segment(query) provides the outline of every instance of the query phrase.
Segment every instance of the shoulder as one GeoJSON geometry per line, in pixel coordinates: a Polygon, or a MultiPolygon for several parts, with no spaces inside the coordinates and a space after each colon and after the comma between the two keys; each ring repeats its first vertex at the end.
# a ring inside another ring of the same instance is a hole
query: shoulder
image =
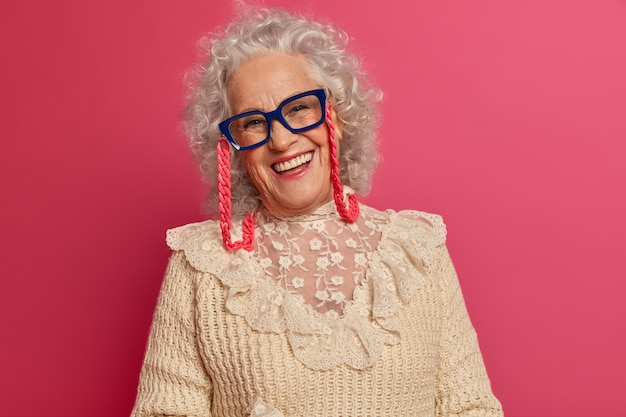
{"type": "Polygon", "coordinates": [[[397,211],[390,209],[382,211],[366,206],[365,205],[364,211],[368,217],[382,221],[385,225],[383,229],[383,238],[415,245],[433,247],[439,246],[444,244],[446,240],[447,230],[443,219],[440,215],[417,210],[405,210],[397,211]]]}
{"type": "Polygon", "coordinates": [[[166,236],[166,242],[171,249],[182,253],[191,266],[200,271],[213,273],[217,274],[228,262],[232,257],[232,252],[225,249],[222,242],[221,232],[218,221],[214,220],[208,220],[202,222],[192,223],[168,230],[166,236]]]}
{"type": "Polygon", "coordinates": [[[191,242],[199,239],[203,240],[209,238],[218,237],[220,233],[219,225],[217,221],[211,220],[206,220],[206,221],[191,223],[167,230],[166,235],[166,241],[168,246],[173,250],[184,250],[187,245],[191,242]]]}
{"type": "MultiPolygon", "coordinates": [[[[378,271],[382,271],[383,275],[394,276],[402,283],[396,283],[401,287],[406,287],[414,290],[425,284],[430,278],[441,252],[445,248],[446,236],[446,226],[441,216],[439,215],[416,210],[407,210],[397,211],[389,209],[384,211],[375,211],[374,216],[383,220],[382,235],[374,259],[378,271]]],[[[405,300],[409,299],[408,295],[401,297],[405,300]]]]}
{"type": "Polygon", "coordinates": [[[433,264],[441,251],[445,247],[447,230],[441,215],[415,210],[405,210],[397,211],[390,209],[383,211],[364,206],[363,211],[367,220],[380,225],[382,233],[377,252],[381,260],[393,269],[400,263],[404,263],[408,266],[422,265],[427,268],[433,264]]]}
{"type": "Polygon", "coordinates": [[[392,229],[402,233],[408,233],[408,236],[418,237],[428,241],[435,246],[444,244],[446,240],[447,230],[443,219],[440,215],[416,210],[403,210],[398,212],[390,211],[390,222],[392,229]]]}

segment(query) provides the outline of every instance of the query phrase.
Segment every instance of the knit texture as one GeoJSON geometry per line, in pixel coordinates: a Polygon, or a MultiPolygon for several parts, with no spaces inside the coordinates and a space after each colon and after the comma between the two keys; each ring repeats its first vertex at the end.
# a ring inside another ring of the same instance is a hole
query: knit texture
{"type": "MultiPolygon", "coordinates": [[[[468,316],[456,274],[445,246],[445,227],[439,216],[415,211],[383,212],[361,205],[362,223],[356,222],[350,231],[329,227],[325,228],[351,244],[341,252],[358,261],[364,247],[370,247],[362,280],[334,280],[336,293],[348,294],[349,299],[335,297],[341,313],[316,300],[314,291],[292,283],[300,276],[270,266],[270,261],[305,255],[298,251],[285,254],[283,244],[272,245],[267,225],[273,223],[284,230],[291,230],[301,249],[312,239],[305,224],[336,224],[337,214],[323,208],[314,217],[294,219],[285,227],[282,220],[261,214],[257,222],[257,247],[256,252],[223,250],[218,222],[210,221],[188,225],[168,231],[168,244],[174,250],[164,280],[153,321],[132,416],[386,416],[502,416],[500,404],[492,394],[475,333],[468,316]],[[361,228],[376,239],[375,246],[352,245],[358,237],[365,235],[354,228],[361,228]],[[272,253],[268,246],[277,246],[281,252],[272,253]]],[[[343,268],[337,261],[337,272],[343,268]]]]}

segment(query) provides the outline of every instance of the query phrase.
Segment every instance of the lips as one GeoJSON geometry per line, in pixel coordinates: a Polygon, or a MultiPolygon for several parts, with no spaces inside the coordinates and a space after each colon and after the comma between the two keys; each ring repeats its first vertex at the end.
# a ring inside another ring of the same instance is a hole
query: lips
{"type": "Polygon", "coordinates": [[[273,164],[272,168],[278,173],[282,173],[286,171],[294,169],[309,163],[312,159],[313,155],[313,151],[308,152],[298,156],[289,160],[280,162],[273,164]]]}

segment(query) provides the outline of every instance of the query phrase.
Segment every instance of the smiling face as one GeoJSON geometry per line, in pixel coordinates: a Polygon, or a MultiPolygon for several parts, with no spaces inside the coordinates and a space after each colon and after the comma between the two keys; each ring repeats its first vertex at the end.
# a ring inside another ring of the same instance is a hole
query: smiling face
{"type": "MultiPolygon", "coordinates": [[[[322,205],[331,200],[333,191],[330,179],[330,164],[328,138],[329,133],[326,123],[304,132],[292,133],[276,120],[272,120],[269,142],[259,148],[239,152],[250,179],[260,193],[262,202],[272,213],[282,216],[290,216],[312,212],[322,205]]],[[[303,56],[279,53],[267,53],[254,56],[240,66],[232,75],[227,84],[228,96],[232,114],[253,110],[272,111],[285,99],[302,92],[323,87],[314,81],[307,62],[303,56]]],[[[342,129],[333,110],[331,115],[335,126],[335,139],[338,145],[342,135],[342,129]]]]}

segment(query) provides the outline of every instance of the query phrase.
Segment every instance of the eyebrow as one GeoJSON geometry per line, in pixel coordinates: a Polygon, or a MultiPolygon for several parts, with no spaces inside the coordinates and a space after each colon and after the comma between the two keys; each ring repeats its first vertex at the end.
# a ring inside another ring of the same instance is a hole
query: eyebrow
{"type": "Polygon", "coordinates": [[[249,107],[236,112],[232,112],[232,115],[235,115],[248,112],[254,111],[258,111],[266,113],[272,111],[276,109],[286,100],[301,93],[312,90],[322,88],[317,86],[315,87],[306,89],[302,89],[295,92],[293,92],[288,95],[283,97],[276,106],[268,110],[264,110],[260,108],[256,107],[249,107]]]}

